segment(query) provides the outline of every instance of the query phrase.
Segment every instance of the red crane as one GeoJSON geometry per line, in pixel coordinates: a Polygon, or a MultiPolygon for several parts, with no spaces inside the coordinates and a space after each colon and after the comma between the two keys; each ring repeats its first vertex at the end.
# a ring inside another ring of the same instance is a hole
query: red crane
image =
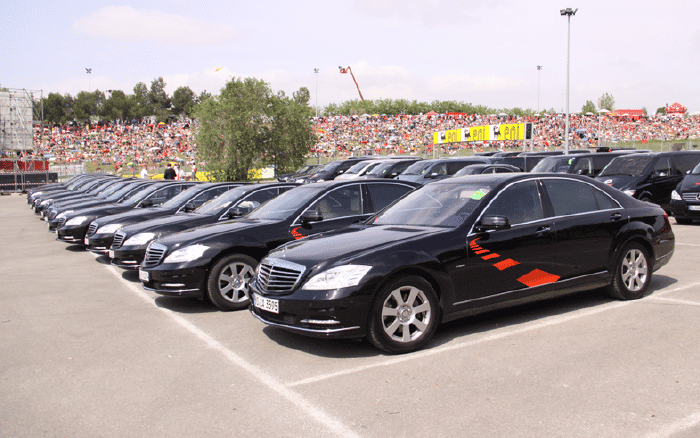
{"type": "Polygon", "coordinates": [[[359,95],[362,101],[364,101],[364,99],[361,92],[359,88],[359,86],[351,70],[351,67],[349,66],[346,68],[341,67],[343,66],[339,66],[340,72],[342,74],[350,73],[355,83],[358,90],[359,95]]]}

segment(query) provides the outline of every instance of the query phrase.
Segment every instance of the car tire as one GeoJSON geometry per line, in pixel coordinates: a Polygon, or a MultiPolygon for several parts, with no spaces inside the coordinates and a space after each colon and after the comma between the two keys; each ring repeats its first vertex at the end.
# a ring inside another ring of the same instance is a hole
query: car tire
{"type": "Polygon", "coordinates": [[[258,262],[254,259],[241,253],[224,257],[217,262],[210,271],[207,283],[207,289],[208,297],[214,305],[223,310],[240,310],[248,307],[250,303],[250,298],[249,283],[253,278],[258,262]]]}
{"type": "Polygon", "coordinates": [[[373,345],[379,349],[392,354],[412,352],[423,348],[433,335],[438,325],[440,317],[440,310],[437,296],[432,287],[426,280],[418,276],[408,276],[395,279],[383,288],[377,296],[372,307],[368,322],[367,338],[373,345]]]}
{"type": "Polygon", "coordinates": [[[692,223],[692,219],[674,217],[677,224],[686,225],[690,224],[692,223]]]}
{"type": "Polygon", "coordinates": [[[652,269],[648,252],[640,243],[633,242],[624,246],[620,254],[616,264],[612,282],[607,289],[609,295],[616,299],[623,300],[630,300],[642,298],[650,283],[652,275],[652,269]]]}

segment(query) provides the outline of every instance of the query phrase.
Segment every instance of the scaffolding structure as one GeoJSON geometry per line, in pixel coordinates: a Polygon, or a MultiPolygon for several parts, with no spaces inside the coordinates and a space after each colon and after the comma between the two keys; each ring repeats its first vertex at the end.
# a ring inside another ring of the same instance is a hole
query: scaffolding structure
{"type": "Polygon", "coordinates": [[[33,140],[33,124],[43,121],[43,92],[35,90],[0,88],[0,150],[7,155],[15,151],[30,151],[34,149],[33,140]]]}

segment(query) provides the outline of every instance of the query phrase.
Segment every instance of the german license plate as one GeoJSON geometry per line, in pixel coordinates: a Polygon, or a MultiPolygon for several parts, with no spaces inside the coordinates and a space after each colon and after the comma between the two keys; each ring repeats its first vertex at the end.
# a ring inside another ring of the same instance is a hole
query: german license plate
{"type": "Polygon", "coordinates": [[[279,300],[276,300],[263,297],[257,294],[254,294],[254,306],[263,310],[274,313],[279,314],[279,300]]]}
{"type": "Polygon", "coordinates": [[[692,205],[688,206],[688,208],[690,211],[700,211],[700,205],[692,205]]]}
{"type": "Polygon", "coordinates": [[[148,271],[144,271],[140,269],[139,270],[139,279],[144,282],[149,282],[150,280],[148,271]]]}
{"type": "Polygon", "coordinates": [[[115,254],[113,250],[109,250],[108,253],[109,258],[114,258],[115,254]]]}

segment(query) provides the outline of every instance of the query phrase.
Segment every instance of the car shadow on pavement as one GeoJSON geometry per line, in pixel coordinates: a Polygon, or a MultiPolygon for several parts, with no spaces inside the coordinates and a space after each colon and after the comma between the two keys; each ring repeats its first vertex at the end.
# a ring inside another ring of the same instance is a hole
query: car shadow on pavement
{"type": "Polygon", "coordinates": [[[66,250],[73,252],[84,252],[86,251],[85,246],[77,244],[69,244],[66,246],[66,250]]]}
{"type": "MultiPolygon", "coordinates": [[[[493,330],[506,328],[510,326],[517,327],[544,319],[598,306],[617,301],[609,297],[604,289],[596,289],[564,296],[466,317],[440,325],[432,339],[423,350],[430,350],[452,342],[466,342],[470,336],[486,333],[493,330]]],[[[289,332],[279,327],[267,326],[262,330],[269,338],[284,347],[290,348],[321,357],[347,358],[368,357],[383,355],[391,356],[378,350],[365,340],[331,339],[312,338],[289,332]]],[[[660,291],[677,283],[676,279],[656,274],[645,297],[653,295],[655,291],[660,291]]]]}
{"type": "Polygon", "coordinates": [[[192,314],[218,312],[221,311],[207,300],[201,300],[196,298],[172,297],[159,296],[154,299],[156,306],[175,312],[185,314],[192,314]]]}

